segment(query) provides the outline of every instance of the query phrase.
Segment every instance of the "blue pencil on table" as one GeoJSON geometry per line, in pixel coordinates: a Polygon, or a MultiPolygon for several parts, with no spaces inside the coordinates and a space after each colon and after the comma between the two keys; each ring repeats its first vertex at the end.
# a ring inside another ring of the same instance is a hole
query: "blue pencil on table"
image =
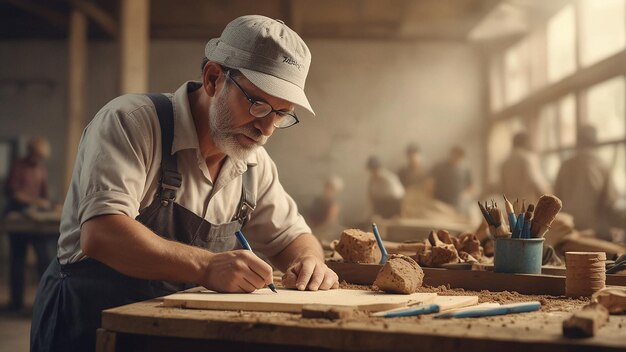
{"type": "Polygon", "coordinates": [[[401,317],[410,316],[414,316],[426,314],[437,313],[440,311],[440,306],[437,304],[430,304],[426,305],[422,305],[413,307],[407,307],[394,309],[387,311],[379,312],[372,314],[372,316],[388,318],[401,317]]]}
{"type": "MultiPolygon", "coordinates": [[[[247,250],[252,251],[252,249],[249,244],[241,230],[237,230],[235,233],[235,237],[236,236],[238,241],[243,248],[247,250]]],[[[274,284],[272,283],[271,283],[267,286],[275,293],[277,293],[277,291],[274,284]]]]}
{"type": "Polygon", "coordinates": [[[496,307],[488,308],[483,308],[479,307],[472,309],[468,309],[452,312],[448,312],[439,314],[433,317],[438,319],[445,318],[462,318],[483,317],[516,313],[531,312],[539,310],[541,307],[541,303],[537,301],[530,301],[528,302],[524,302],[508,304],[496,307]]]}

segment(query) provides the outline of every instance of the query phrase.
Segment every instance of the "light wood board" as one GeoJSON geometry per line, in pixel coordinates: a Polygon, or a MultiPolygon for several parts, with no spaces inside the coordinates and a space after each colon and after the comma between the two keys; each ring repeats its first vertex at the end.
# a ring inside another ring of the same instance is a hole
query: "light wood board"
{"type": "Polygon", "coordinates": [[[240,310],[286,312],[301,312],[302,306],[310,304],[321,304],[325,305],[349,307],[367,311],[376,311],[392,309],[409,305],[433,303],[437,297],[436,293],[416,293],[407,295],[397,294],[388,294],[380,292],[357,290],[340,289],[324,291],[303,291],[280,289],[275,293],[266,288],[247,294],[237,294],[219,293],[207,290],[197,293],[179,293],[163,297],[163,305],[167,307],[179,307],[197,309],[224,310],[240,310]]]}
{"type": "MultiPolygon", "coordinates": [[[[439,312],[442,312],[467,307],[474,306],[478,304],[478,296],[440,296],[438,295],[432,303],[439,305],[439,312]]],[[[396,311],[405,309],[407,307],[402,307],[375,313],[374,316],[381,316],[385,313],[391,313],[396,311]]]]}
{"type": "Polygon", "coordinates": [[[447,311],[453,309],[466,307],[473,306],[478,304],[478,296],[437,296],[433,303],[437,304],[440,308],[440,312],[447,311]]]}

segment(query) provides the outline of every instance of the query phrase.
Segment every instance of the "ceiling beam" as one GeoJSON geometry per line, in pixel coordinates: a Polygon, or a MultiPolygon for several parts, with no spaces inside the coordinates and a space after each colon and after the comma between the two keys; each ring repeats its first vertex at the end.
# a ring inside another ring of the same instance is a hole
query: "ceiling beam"
{"type": "Polygon", "coordinates": [[[37,17],[41,18],[45,20],[50,24],[55,27],[66,31],[68,27],[68,17],[62,13],[52,10],[38,3],[36,3],[30,0],[3,0],[7,3],[12,5],[37,17]]]}
{"type": "Polygon", "coordinates": [[[69,3],[76,9],[83,13],[97,24],[108,34],[113,38],[117,39],[119,35],[119,27],[118,22],[105,11],[96,4],[92,2],[88,2],[84,0],[69,0],[69,3]]]}
{"type": "Polygon", "coordinates": [[[481,4],[481,8],[468,17],[467,24],[465,31],[465,33],[469,33],[480,23],[496,8],[504,1],[502,0],[490,0],[481,4]]]}

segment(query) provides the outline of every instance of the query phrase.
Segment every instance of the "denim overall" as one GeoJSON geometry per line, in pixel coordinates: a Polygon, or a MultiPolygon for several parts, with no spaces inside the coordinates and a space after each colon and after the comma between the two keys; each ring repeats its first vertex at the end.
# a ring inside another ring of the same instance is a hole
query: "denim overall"
{"type": "MultiPolygon", "coordinates": [[[[127,276],[92,258],[87,258],[75,263],[61,265],[57,259],[51,262],[40,282],[35,300],[31,330],[31,351],[86,351],[95,350],[96,329],[100,327],[102,310],[170,294],[190,287],[189,284],[140,279],[127,276]]],[[[141,210],[136,219],[163,238],[206,249],[212,252],[221,252],[232,250],[236,244],[235,232],[244,226],[256,204],[254,196],[251,192],[252,172],[250,166],[243,176],[242,191],[237,214],[230,222],[218,225],[212,224],[175,202],[177,192],[183,179],[177,169],[177,156],[171,154],[174,127],[172,103],[166,96],[159,94],[148,94],[155,106],[161,127],[162,151],[161,176],[157,195],[149,206],[141,210]]]]}

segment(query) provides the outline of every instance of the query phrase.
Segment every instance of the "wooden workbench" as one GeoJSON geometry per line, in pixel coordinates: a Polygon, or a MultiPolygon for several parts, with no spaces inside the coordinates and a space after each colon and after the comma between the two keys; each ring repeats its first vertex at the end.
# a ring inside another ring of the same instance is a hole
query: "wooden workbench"
{"type": "Polygon", "coordinates": [[[545,308],[538,312],[496,317],[447,320],[436,320],[429,316],[388,319],[366,317],[333,321],[302,319],[299,314],[258,312],[193,310],[189,309],[160,307],[160,299],[155,299],[103,311],[102,328],[98,332],[97,351],[192,351],[207,350],[228,351],[239,350],[262,351],[312,351],[353,350],[434,351],[438,352],[457,351],[470,352],[505,351],[510,352],[555,351],[624,351],[626,347],[626,316],[611,316],[608,324],[601,329],[596,337],[580,340],[564,338],[561,332],[561,321],[572,313],[560,308],[545,308]]]}
{"type": "Polygon", "coordinates": [[[32,236],[59,236],[60,217],[60,213],[47,212],[43,213],[37,218],[36,213],[32,213],[33,217],[17,212],[11,212],[2,219],[0,219],[0,234],[2,233],[9,234],[7,233],[32,236]]]}

